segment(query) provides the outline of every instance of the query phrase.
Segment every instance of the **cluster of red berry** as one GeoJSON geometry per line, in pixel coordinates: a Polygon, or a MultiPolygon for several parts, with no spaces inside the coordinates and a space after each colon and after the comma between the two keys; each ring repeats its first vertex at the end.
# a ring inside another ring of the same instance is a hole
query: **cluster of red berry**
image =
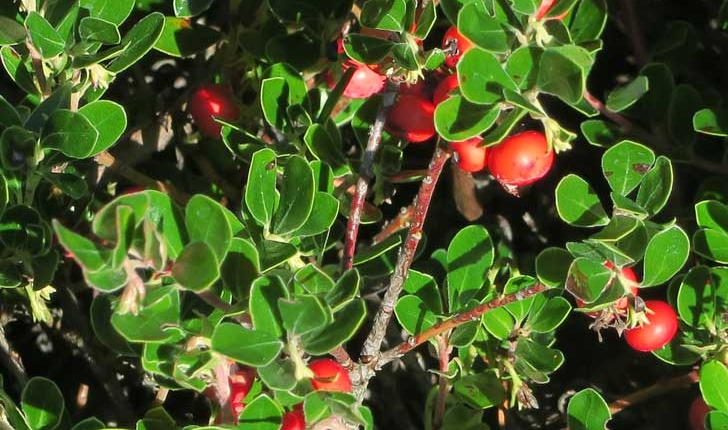
{"type": "MultiPolygon", "coordinates": [[[[310,381],[314,390],[334,392],[351,392],[352,384],[346,369],[332,359],[320,359],[311,362],[308,366],[313,375],[310,381]]],[[[230,393],[228,405],[236,421],[246,406],[245,399],[250,392],[256,377],[255,369],[246,367],[239,370],[228,378],[230,393]]],[[[286,412],[282,417],[280,430],[304,430],[306,426],[303,404],[299,402],[291,410],[286,412]]]]}

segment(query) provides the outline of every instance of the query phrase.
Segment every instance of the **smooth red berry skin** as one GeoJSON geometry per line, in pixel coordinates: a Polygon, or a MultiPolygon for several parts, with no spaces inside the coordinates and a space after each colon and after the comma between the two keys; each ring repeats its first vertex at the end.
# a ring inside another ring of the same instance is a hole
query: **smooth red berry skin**
{"type": "Polygon", "coordinates": [[[514,186],[518,187],[532,184],[545,176],[551,168],[554,160],[554,151],[550,149],[545,134],[535,131],[527,131],[508,137],[496,146],[490,147],[487,163],[492,174],[499,182],[507,186],[514,186]]]}
{"type": "MultiPolygon", "coordinates": [[[[545,16],[550,10],[556,2],[558,0],[542,0],[540,5],[535,14],[535,19],[538,21],[542,20],[545,16]]],[[[548,18],[550,19],[563,20],[567,16],[568,12],[566,12],[556,17],[548,18]]]]}
{"type": "Polygon", "coordinates": [[[451,45],[456,47],[454,51],[446,54],[445,64],[451,68],[455,68],[458,62],[464,53],[473,48],[475,44],[460,33],[455,26],[451,26],[444,35],[442,43],[442,49],[451,49],[451,45]]]}
{"type": "Polygon", "coordinates": [[[189,111],[193,120],[201,132],[206,135],[213,137],[219,137],[222,126],[213,119],[214,116],[230,121],[234,121],[240,113],[239,109],[234,100],[230,95],[230,91],[226,87],[215,84],[210,84],[200,88],[191,95],[189,102],[189,111]]]}
{"type": "Polygon", "coordinates": [[[707,414],[712,410],[705,402],[703,398],[700,396],[695,398],[691,404],[689,410],[689,422],[692,430],[705,430],[705,418],[707,414]]]}
{"type": "Polygon", "coordinates": [[[459,83],[457,75],[453,73],[444,78],[438,85],[435,90],[433,96],[433,104],[436,106],[448,98],[451,92],[455,89],[459,87],[459,83]]]}
{"type": "Polygon", "coordinates": [[[250,391],[254,382],[256,375],[255,369],[251,368],[244,368],[231,375],[228,379],[230,390],[230,397],[229,402],[233,415],[236,419],[247,405],[243,401],[250,391]]]}
{"type": "Polygon", "coordinates": [[[352,60],[348,60],[341,64],[344,72],[350,67],[354,67],[355,71],[352,77],[343,92],[344,96],[355,99],[363,98],[367,98],[381,91],[385,87],[386,77],[373,70],[366,65],[352,60]]]}
{"type": "Polygon", "coordinates": [[[645,302],[645,306],[651,311],[646,313],[649,323],[645,323],[640,326],[624,331],[625,340],[629,346],[638,351],[647,352],[654,351],[661,348],[673,339],[678,329],[678,321],[677,314],[669,304],[663,301],[657,300],[650,300],[645,302]]]}
{"type": "Polygon", "coordinates": [[[321,391],[327,391],[350,392],[352,388],[351,380],[345,368],[335,361],[327,358],[328,359],[321,359],[311,362],[308,366],[315,376],[310,380],[314,390],[321,391]]]}
{"type": "Polygon", "coordinates": [[[420,96],[409,94],[404,94],[399,96],[397,100],[390,109],[387,116],[385,124],[385,130],[393,135],[407,140],[413,143],[418,143],[426,141],[435,135],[436,131],[434,125],[434,105],[428,100],[420,96]]]}
{"type": "Polygon", "coordinates": [[[305,420],[304,413],[300,410],[296,409],[285,413],[282,418],[282,422],[280,430],[305,430],[305,420]]]}
{"type": "Polygon", "coordinates": [[[477,136],[460,142],[454,142],[450,143],[450,147],[455,154],[455,158],[458,166],[463,170],[469,172],[477,172],[483,170],[487,164],[487,151],[486,147],[480,145],[483,140],[481,136],[477,136]]]}

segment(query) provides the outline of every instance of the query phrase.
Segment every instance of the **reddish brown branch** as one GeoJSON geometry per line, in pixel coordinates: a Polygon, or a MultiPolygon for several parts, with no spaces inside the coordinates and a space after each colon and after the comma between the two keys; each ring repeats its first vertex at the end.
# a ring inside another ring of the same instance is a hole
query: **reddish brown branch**
{"type": "Polygon", "coordinates": [[[418,346],[434,338],[467,322],[477,320],[486,312],[535,295],[544,291],[548,288],[544,285],[539,283],[531,287],[516,292],[511,294],[501,296],[493,300],[478,306],[472,309],[453,316],[412,337],[406,341],[391,349],[382,353],[378,365],[382,366],[414,349],[418,346]]]}
{"type": "Polygon", "coordinates": [[[697,370],[694,370],[689,373],[656,383],[643,389],[637,391],[614,401],[609,404],[610,413],[615,414],[628,407],[645,401],[662,394],[679,389],[687,388],[699,381],[699,374],[697,370]]]}
{"type": "Polygon", "coordinates": [[[401,209],[397,216],[385,225],[380,232],[375,235],[373,239],[373,244],[379,243],[401,230],[405,229],[410,225],[414,211],[414,207],[411,205],[401,209]]]}

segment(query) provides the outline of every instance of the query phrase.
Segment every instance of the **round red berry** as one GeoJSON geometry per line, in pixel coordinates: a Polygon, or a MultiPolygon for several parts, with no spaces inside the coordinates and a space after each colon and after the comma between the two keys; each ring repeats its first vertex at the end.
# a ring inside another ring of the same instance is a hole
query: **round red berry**
{"type": "Polygon", "coordinates": [[[463,141],[450,143],[450,147],[454,152],[457,165],[463,170],[469,172],[477,172],[483,170],[487,164],[487,150],[485,146],[480,146],[483,140],[481,136],[477,136],[463,141]]]}
{"type": "Polygon", "coordinates": [[[385,124],[385,128],[390,134],[407,140],[414,143],[424,142],[434,136],[436,132],[434,125],[434,105],[428,100],[420,96],[409,94],[400,95],[388,113],[385,124]]]}
{"type": "Polygon", "coordinates": [[[689,422],[692,430],[705,430],[705,419],[706,415],[710,412],[711,408],[707,405],[702,397],[698,395],[698,397],[694,399],[690,406],[689,411],[689,422]]]}
{"type": "Polygon", "coordinates": [[[446,32],[443,38],[442,44],[442,48],[446,53],[445,64],[451,68],[455,68],[458,62],[464,53],[473,48],[475,44],[461,34],[455,26],[451,26],[446,32]]]}
{"type": "Polygon", "coordinates": [[[451,92],[455,89],[459,87],[458,75],[453,73],[444,78],[438,85],[435,90],[433,96],[433,104],[436,106],[448,98],[451,92]]]}
{"type": "Polygon", "coordinates": [[[189,101],[189,111],[193,120],[201,132],[206,135],[219,138],[222,125],[215,121],[213,117],[218,117],[228,121],[234,121],[238,116],[240,111],[230,92],[226,87],[215,84],[210,84],[202,87],[193,93],[189,101]]]}
{"type": "Polygon", "coordinates": [[[535,131],[527,131],[508,137],[497,145],[489,148],[487,163],[492,174],[500,183],[506,186],[524,186],[532,183],[544,177],[552,167],[555,152],[549,147],[545,134],[535,131]]]}
{"type": "Polygon", "coordinates": [[[313,372],[314,376],[311,380],[312,385],[315,390],[322,391],[329,391],[350,392],[352,387],[351,381],[345,368],[335,361],[331,359],[320,359],[310,363],[308,367],[313,372]]]}
{"type": "Polygon", "coordinates": [[[651,300],[644,303],[647,308],[646,315],[648,321],[637,327],[626,330],[624,334],[625,340],[634,350],[645,352],[650,352],[661,348],[673,339],[678,329],[678,321],[677,314],[669,304],[663,301],[657,300],[651,300]]]}
{"type": "Polygon", "coordinates": [[[305,430],[305,420],[304,413],[299,409],[295,409],[285,413],[282,418],[282,422],[280,430],[305,430]]]}
{"type": "Polygon", "coordinates": [[[386,77],[376,72],[366,65],[352,60],[347,60],[342,63],[342,70],[345,71],[350,68],[355,68],[355,71],[343,92],[343,95],[350,98],[367,98],[381,91],[385,87],[386,77]]]}

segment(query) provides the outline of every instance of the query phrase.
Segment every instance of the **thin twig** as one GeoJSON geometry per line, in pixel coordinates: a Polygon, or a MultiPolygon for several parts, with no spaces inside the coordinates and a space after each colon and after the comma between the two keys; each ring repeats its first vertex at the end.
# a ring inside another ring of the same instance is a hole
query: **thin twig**
{"type": "Polygon", "coordinates": [[[378,364],[380,367],[416,348],[418,346],[434,338],[467,322],[478,320],[487,311],[504,306],[508,304],[528,298],[546,290],[546,286],[538,282],[536,285],[516,292],[511,294],[501,296],[495,299],[480,305],[472,309],[453,316],[446,320],[440,322],[426,330],[410,338],[406,341],[391,349],[382,353],[378,364]]]}
{"type": "Polygon", "coordinates": [[[372,240],[373,245],[379,243],[401,230],[410,227],[411,222],[414,211],[414,207],[411,205],[401,208],[397,216],[386,224],[379,233],[374,236],[372,240]]]}
{"type": "Polygon", "coordinates": [[[343,271],[350,270],[353,266],[353,261],[364,203],[372,176],[372,168],[375,154],[378,150],[387,113],[389,109],[393,104],[395,100],[398,85],[388,82],[386,89],[382,98],[382,103],[378,110],[375,121],[371,128],[367,144],[362,159],[355,191],[350,208],[346,231],[344,249],[342,260],[342,267],[343,271]]]}
{"type": "Polygon", "coordinates": [[[41,55],[32,43],[29,37],[26,41],[26,46],[29,52],[31,60],[31,65],[34,71],[34,73],[38,81],[39,87],[43,98],[47,97],[50,93],[43,66],[43,60],[41,55]]]}
{"type": "Polygon", "coordinates": [[[15,380],[20,388],[24,387],[28,379],[20,356],[17,352],[13,350],[5,335],[4,324],[0,324],[0,364],[6,369],[15,380]]]}
{"type": "Polygon", "coordinates": [[[446,401],[449,388],[448,380],[444,375],[448,370],[452,348],[448,341],[448,336],[444,334],[437,336],[437,338],[439,365],[439,370],[441,374],[439,376],[437,398],[435,404],[433,420],[433,429],[440,429],[446,409],[446,401]]]}
{"type": "Polygon", "coordinates": [[[428,174],[423,180],[415,201],[415,208],[413,218],[406,239],[400,250],[395,268],[390,280],[390,284],[384,296],[374,320],[372,329],[364,343],[360,360],[364,364],[372,368],[377,366],[378,357],[383,340],[393,312],[394,306],[400,294],[422,236],[423,227],[433,193],[444,165],[451,154],[437,146],[430,164],[428,174]]]}
{"type": "Polygon", "coordinates": [[[340,345],[330,352],[330,353],[335,359],[338,363],[348,371],[352,371],[354,367],[354,363],[347,351],[340,345]]]}
{"type": "Polygon", "coordinates": [[[662,394],[679,389],[687,388],[699,381],[699,374],[697,370],[694,370],[689,373],[656,383],[643,389],[637,391],[614,401],[609,404],[609,410],[613,415],[628,407],[645,401],[662,394]]]}

